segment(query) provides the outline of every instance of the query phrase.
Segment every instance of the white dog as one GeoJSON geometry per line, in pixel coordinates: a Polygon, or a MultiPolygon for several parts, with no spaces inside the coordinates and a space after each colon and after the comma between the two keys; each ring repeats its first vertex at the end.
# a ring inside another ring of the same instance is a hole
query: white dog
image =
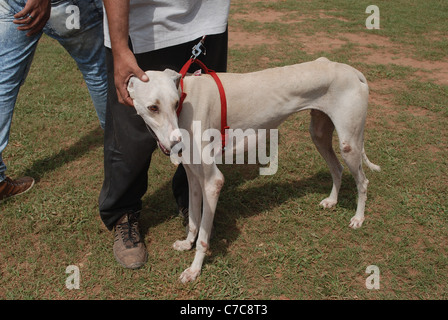
{"type": "MultiPolygon", "coordinates": [[[[311,110],[310,132],[313,141],[329,167],[333,181],[331,194],[319,204],[328,209],[337,203],[343,169],[332,148],[332,139],[334,128],[338,133],[342,157],[356,181],[358,192],[358,200],[356,214],[351,218],[350,227],[359,228],[363,224],[368,181],[363,171],[362,164],[363,160],[371,170],[379,171],[380,167],[371,163],[365,154],[363,141],[369,91],[366,79],[361,72],[347,65],[333,62],[321,57],[315,61],[244,74],[218,73],[226,92],[228,108],[227,113],[228,124],[231,128],[250,129],[276,129],[290,114],[307,109],[311,110]]],[[[184,78],[184,91],[187,95],[179,119],[176,114],[177,105],[181,94],[179,86],[180,74],[168,69],[163,72],[155,71],[146,71],[150,82],[143,82],[134,77],[130,79],[128,89],[136,110],[155,135],[163,152],[168,155],[172,148],[183,139],[179,127],[192,134],[193,121],[201,121],[202,130],[213,128],[219,129],[221,124],[221,108],[218,90],[214,81],[209,75],[197,76],[188,76],[184,78]]],[[[174,242],[175,250],[190,250],[197,237],[195,258],[191,266],[182,273],[179,280],[186,282],[195,280],[200,273],[204,258],[209,245],[209,239],[219,194],[224,182],[224,177],[215,163],[208,164],[203,162],[199,164],[184,164],[189,182],[189,231],[186,240],[174,242]]],[[[201,142],[200,148],[204,148],[206,142],[201,142]]]]}

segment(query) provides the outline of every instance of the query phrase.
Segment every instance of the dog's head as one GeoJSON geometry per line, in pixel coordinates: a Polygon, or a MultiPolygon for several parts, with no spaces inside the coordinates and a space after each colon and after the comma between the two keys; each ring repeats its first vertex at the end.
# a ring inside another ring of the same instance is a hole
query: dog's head
{"type": "Polygon", "coordinates": [[[178,121],[176,111],[180,97],[179,86],[181,75],[169,68],[164,71],[147,71],[146,73],[149,78],[149,82],[144,82],[135,77],[131,77],[128,84],[128,91],[133,101],[137,114],[143,118],[148,128],[157,139],[160,149],[167,155],[169,155],[173,146],[181,141],[181,134],[178,125],[178,121]]]}

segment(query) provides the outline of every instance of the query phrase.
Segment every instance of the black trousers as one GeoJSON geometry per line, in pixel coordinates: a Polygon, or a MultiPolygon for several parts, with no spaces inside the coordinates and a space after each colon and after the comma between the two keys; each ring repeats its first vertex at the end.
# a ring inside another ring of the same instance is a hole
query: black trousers
{"type": "MultiPolygon", "coordinates": [[[[139,211],[142,207],[142,197],[146,193],[148,185],[148,172],[153,151],[157,148],[157,143],[150,133],[141,117],[137,115],[134,108],[122,105],[118,101],[114,81],[113,58],[111,50],[106,47],[106,61],[108,72],[108,96],[106,116],[106,123],[104,141],[104,180],[99,199],[100,217],[108,229],[112,230],[117,221],[126,213],[139,211]]],[[[198,39],[187,43],[146,53],[135,55],[138,64],[142,70],[158,70],[162,71],[167,68],[179,71],[191,55],[191,49],[201,39],[198,39]]],[[[225,72],[227,67],[227,51],[228,35],[227,31],[223,34],[207,36],[205,42],[207,54],[198,58],[209,68],[219,72],[225,72]]],[[[184,167],[180,165],[173,178],[173,195],[179,207],[188,207],[188,183],[184,167]]],[[[194,64],[190,73],[199,68],[194,64]]],[[[156,181],[149,181],[149,183],[159,183],[156,181]]]]}

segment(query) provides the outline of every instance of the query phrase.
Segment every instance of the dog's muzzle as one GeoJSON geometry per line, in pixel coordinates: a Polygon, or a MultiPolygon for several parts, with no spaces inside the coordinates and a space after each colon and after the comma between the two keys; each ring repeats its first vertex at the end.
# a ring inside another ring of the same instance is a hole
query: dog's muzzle
{"type": "Polygon", "coordinates": [[[173,141],[172,142],[169,149],[164,145],[161,143],[159,139],[155,133],[151,128],[151,127],[146,124],[146,126],[148,130],[153,137],[157,142],[158,145],[160,149],[164,154],[168,156],[171,154],[171,150],[178,144],[182,142],[182,140],[181,136],[175,137],[177,138],[173,141]]]}

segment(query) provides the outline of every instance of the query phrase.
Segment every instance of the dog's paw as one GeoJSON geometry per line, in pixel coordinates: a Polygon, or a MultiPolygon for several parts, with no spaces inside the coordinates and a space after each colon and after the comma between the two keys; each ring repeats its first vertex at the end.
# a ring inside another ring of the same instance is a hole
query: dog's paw
{"type": "Polygon", "coordinates": [[[364,221],[364,217],[360,218],[356,216],[352,217],[350,222],[349,227],[356,229],[361,227],[364,221]]]}
{"type": "Polygon", "coordinates": [[[328,197],[328,198],[323,199],[320,203],[320,205],[324,208],[331,208],[336,205],[337,201],[337,200],[332,199],[328,197]]]}
{"type": "Polygon", "coordinates": [[[188,268],[181,274],[180,278],[179,278],[182,283],[193,282],[199,276],[200,272],[200,270],[194,270],[190,268],[188,268]]]}
{"type": "Polygon", "coordinates": [[[178,251],[186,251],[191,249],[192,247],[192,243],[190,241],[184,240],[178,240],[173,244],[173,248],[178,251]]]}

